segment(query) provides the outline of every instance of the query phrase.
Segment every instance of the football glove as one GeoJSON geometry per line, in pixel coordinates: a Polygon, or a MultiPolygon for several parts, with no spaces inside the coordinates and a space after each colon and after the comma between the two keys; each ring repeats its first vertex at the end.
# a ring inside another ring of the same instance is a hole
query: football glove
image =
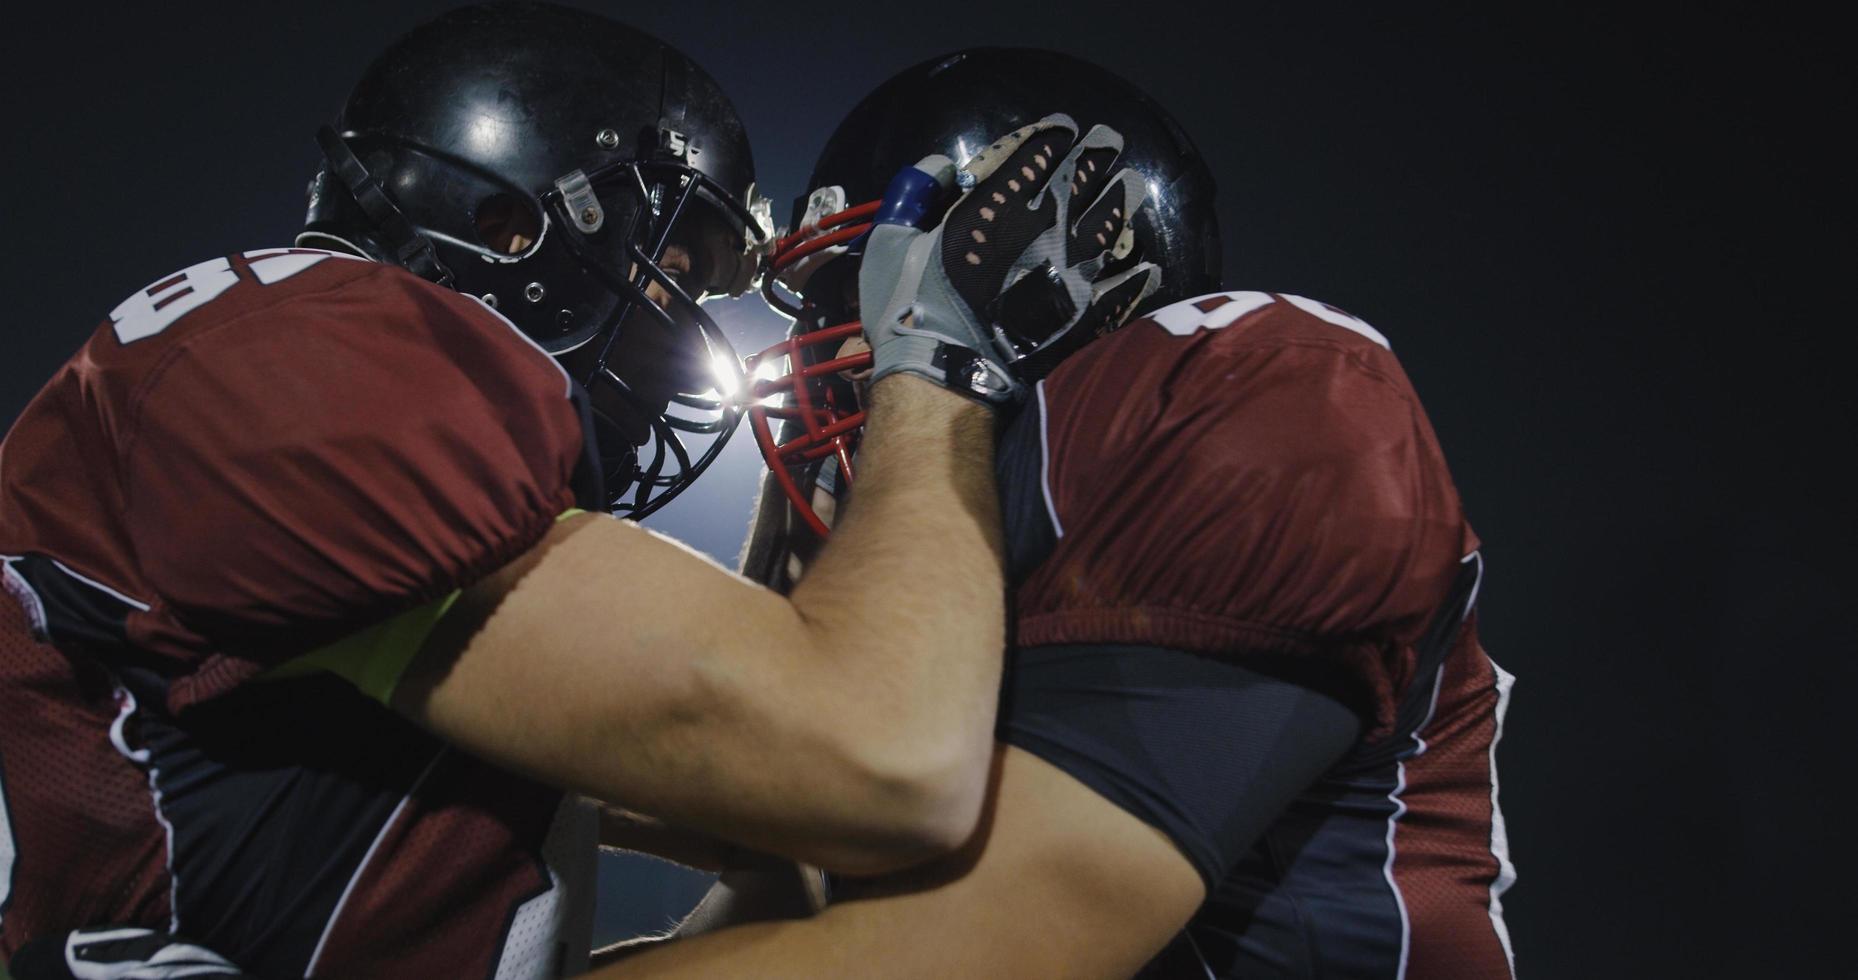
{"type": "Polygon", "coordinates": [[[999,139],[958,170],[948,158],[933,154],[901,172],[888,189],[865,248],[859,281],[860,304],[874,360],[873,383],[894,372],[913,374],[996,407],[1019,401],[1029,378],[1043,373],[1090,336],[1117,327],[1134,307],[1160,284],[1160,270],[1146,261],[1104,280],[1103,269],[1130,249],[1129,220],[1147,196],[1147,186],[1134,171],[1114,169],[1124,143],[1117,131],[1098,125],[1078,140],[1076,122],[1058,113],[999,139]],[[939,224],[926,230],[915,227],[955,185],[966,189],[939,224]]]}

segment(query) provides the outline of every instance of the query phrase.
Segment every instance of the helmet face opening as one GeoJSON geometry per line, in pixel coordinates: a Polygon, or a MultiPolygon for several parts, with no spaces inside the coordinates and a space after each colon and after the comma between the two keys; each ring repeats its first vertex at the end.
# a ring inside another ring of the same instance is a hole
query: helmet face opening
{"type": "Polygon", "coordinates": [[[494,253],[512,256],[522,255],[541,240],[545,219],[533,200],[505,191],[496,191],[479,201],[474,217],[479,243],[494,253]]]}
{"type": "Polygon", "coordinates": [[[768,234],[760,219],[697,170],[673,164],[629,161],[560,182],[542,201],[562,243],[584,272],[596,278],[613,302],[593,320],[563,319],[574,328],[556,341],[556,353],[589,393],[608,486],[628,488],[608,502],[613,513],[640,520],[669,502],[713,463],[743,417],[738,394],[745,388],[741,360],[715,320],[698,303],[707,292],[729,290],[742,273],[733,266],[744,239],[758,245],[768,234]],[[681,251],[681,270],[667,268],[667,253],[674,245],[681,251]]]}

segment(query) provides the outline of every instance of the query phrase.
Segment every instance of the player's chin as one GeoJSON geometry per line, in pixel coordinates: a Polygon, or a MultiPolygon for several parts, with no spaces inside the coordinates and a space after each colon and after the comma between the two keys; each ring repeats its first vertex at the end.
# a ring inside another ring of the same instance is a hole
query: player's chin
{"type": "Polygon", "coordinates": [[[570,373],[578,377],[591,377],[587,390],[593,411],[605,432],[603,438],[618,435],[635,448],[642,448],[652,440],[652,421],[664,413],[685,381],[682,376],[687,372],[674,368],[674,359],[664,350],[647,351],[643,357],[635,345],[621,343],[602,372],[594,373],[592,355],[573,352],[562,358],[570,373]],[[655,355],[659,363],[650,363],[655,355]]]}
{"type": "Polygon", "coordinates": [[[634,449],[642,449],[652,441],[652,423],[669,405],[671,394],[665,391],[654,391],[621,374],[619,378],[624,390],[610,378],[599,378],[586,391],[598,427],[602,453],[610,453],[621,448],[615,443],[622,442],[634,449]]]}
{"type": "Polygon", "coordinates": [[[699,393],[714,387],[715,381],[707,347],[696,324],[682,321],[670,324],[638,311],[622,325],[620,337],[614,347],[610,365],[640,401],[646,405],[658,404],[661,411],[677,393],[699,393]]]}
{"type": "Polygon", "coordinates": [[[608,418],[628,444],[635,450],[641,450],[652,441],[652,433],[650,425],[640,410],[634,409],[629,406],[623,406],[613,413],[608,413],[608,418]]]}

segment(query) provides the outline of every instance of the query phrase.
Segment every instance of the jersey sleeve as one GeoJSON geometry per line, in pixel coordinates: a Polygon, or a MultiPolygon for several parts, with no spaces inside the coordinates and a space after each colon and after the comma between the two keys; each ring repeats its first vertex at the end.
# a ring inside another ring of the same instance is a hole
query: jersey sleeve
{"type": "Polygon", "coordinates": [[[554,362],[480,302],[377,266],[368,280],[260,308],[214,329],[197,330],[142,381],[117,456],[124,530],[150,607],[127,618],[131,646],[176,658],[189,669],[168,688],[174,710],[214,697],[297,657],[443,600],[536,544],[559,514],[576,504],[572,478],[586,446],[570,383],[554,362]]]}
{"type": "Polygon", "coordinates": [[[1393,695],[1407,683],[1399,650],[1422,631],[1450,590],[1470,537],[1430,426],[1399,366],[1376,333],[1346,329],[1285,298],[1253,293],[1216,297],[1202,308],[1170,309],[1101,340],[1047,378],[1039,392],[1045,427],[1044,494],[1057,541],[1016,593],[1019,646],[1084,643],[1144,644],[1283,665],[1305,679],[1319,676],[1382,727],[1390,720],[1393,695]]]}

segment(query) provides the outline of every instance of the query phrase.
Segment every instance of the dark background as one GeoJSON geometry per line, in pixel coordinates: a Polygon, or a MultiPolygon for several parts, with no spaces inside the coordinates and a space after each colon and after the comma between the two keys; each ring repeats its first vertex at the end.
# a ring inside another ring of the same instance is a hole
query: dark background
{"type": "MultiPolygon", "coordinates": [[[[1854,494],[1829,460],[1851,450],[1849,365],[1852,162],[1837,138],[1855,117],[1849,54],[1832,52],[1833,25],[1719,3],[1654,10],[1500,12],[1371,4],[799,4],[743,6],[687,1],[604,7],[690,52],[733,94],[755,142],[762,185],[786,210],[838,116],[893,70],[951,49],[981,43],[1048,45],[1102,62],[1173,108],[1219,175],[1228,286],[1300,293],[1345,307],[1388,334],[1428,405],[1489,560],[1482,626],[1491,654],[1520,677],[1501,751],[1502,797],[1521,880],[1505,901],[1521,969],[1531,977],[1803,976],[1833,973],[1853,909],[1836,794],[1853,767],[1834,764],[1855,677],[1848,618],[1854,494]]],[[[4,257],[0,276],[0,423],[10,423],[41,382],[123,295],[206,256],[289,243],[317,155],[311,138],[376,48],[448,2],[145,4],[9,15],[4,41],[4,257]]],[[[744,437],[725,466],[654,524],[727,560],[739,539],[755,462],[744,437]]],[[[607,930],[666,914],[661,875],[610,866],[607,930]]],[[[723,317],[748,345],[779,333],[772,315],[735,303],[723,317]]]]}

